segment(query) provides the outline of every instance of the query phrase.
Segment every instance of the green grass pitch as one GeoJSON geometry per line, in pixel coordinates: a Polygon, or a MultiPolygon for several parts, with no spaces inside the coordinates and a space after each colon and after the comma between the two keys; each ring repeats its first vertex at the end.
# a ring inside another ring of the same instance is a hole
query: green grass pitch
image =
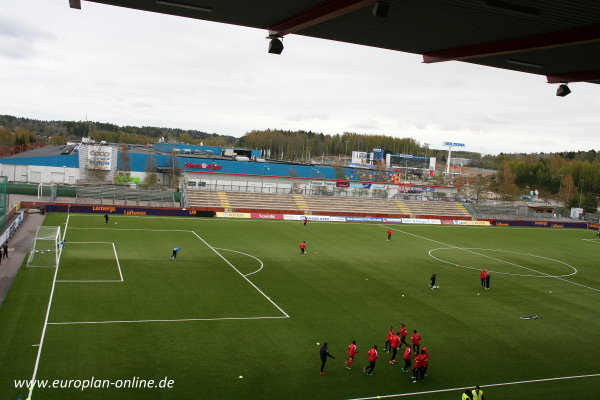
{"type": "Polygon", "coordinates": [[[301,222],[112,216],[108,226],[101,215],[70,215],[49,214],[44,225],[60,225],[67,237],[58,268],[21,268],[0,310],[0,395],[4,399],[26,398],[27,389],[14,389],[14,380],[31,378],[38,360],[37,379],[58,379],[173,379],[172,389],[113,388],[97,389],[34,389],[32,399],[192,399],[223,400],[244,399],[341,400],[418,393],[396,398],[420,399],[459,399],[461,391],[444,389],[586,375],[595,376],[485,387],[486,399],[597,399],[600,386],[600,272],[598,265],[600,242],[593,231],[479,227],[421,226],[310,222],[305,228],[301,222]],[[419,331],[432,356],[425,382],[415,384],[396,366],[388,365],[389,355],[382,351],[388,327],[402,324],[419,331]],[[377,343],[380,357],[372,377],[363,374],[367,350],[377,343]],[[326,375],[319,375],[319,343],[327,342],[334,359],[327,360],[326,375]],[[356,339],[359,351],[352,370],[344,370],[348,344],[356,339]],[[483,266],[492,272],[490,291],[481,290],[478,273],[483,266]],[[429,290],[429,276],[437,271],[439,290],[429,290]],[[301,257],[298,244],[307,240],[307,254],[301,257]],[[175,261],[168,260],[174,247],[182,248],[175,261]],[[395,230],[391,241],[386,241],[387,226],[395,230]],[[521,320],[529,315],[540,315],[540,320],[521,320]]]}

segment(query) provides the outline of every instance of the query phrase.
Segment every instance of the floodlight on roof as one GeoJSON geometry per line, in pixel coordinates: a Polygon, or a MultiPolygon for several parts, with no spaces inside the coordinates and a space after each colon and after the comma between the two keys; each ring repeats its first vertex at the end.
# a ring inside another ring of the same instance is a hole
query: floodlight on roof
{"type": "Polygon", "coordinates": [[[564,97],[571,93],[571,91],[568,86],[567,84],[561,84],[558,88],[555,96],[564,97]]]}
{"type": "Polygon", "coordinates": [[[270,36],[267,38],[271,39],[269,43],[268,52],[268,53],[273,54],[281,54],[284,48],[282,41],[277,37],[275,36],[270,36]]]}
{"type": "Polygon", "coordinates": [[[390,6],[389,1],[385,0],[378,0],[373,6],[373,15],[379,17],[387,17],[388,15],[390,6]]]}
{"type": "Polygon", "coordinates": [[[210,7],[200,6],[181,2],[166,0],[156,0],[155,3],[159,5],[163,5],[181,8],[194,10],[197,11],[207,12],[211,12],[214,10],[210,7]]]}

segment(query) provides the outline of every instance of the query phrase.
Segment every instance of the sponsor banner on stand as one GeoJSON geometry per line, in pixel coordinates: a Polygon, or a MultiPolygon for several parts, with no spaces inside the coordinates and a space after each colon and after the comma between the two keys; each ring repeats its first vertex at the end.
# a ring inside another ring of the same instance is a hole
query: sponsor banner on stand
{"type": "Polygon", "coordinates": [[[251,218],[251,214],[249,213],[245,213],[225,212],[217,212],[216,215],[217,218],[251,218]]]}
{"type": "Polygon", "coordinates": [[[284,214],[283,217],[284,220],[304,220],[305,218],[309,221],[331,221],[332,216],[314,215],[304,215],[288,214],[284,214]]]}
{"type": "Polygon", "coordinates": [[[383,218],[371,217],[345,217],[346,221],[351,222],[384,222],[384,220],[383,218]]]}
{"type": "Polygon", "coordinates": [[[330,218],[330,222],[346,222],[346,217],[332,216],[330,218]]]}
{"type": "Polygon", "coordinates": [[[410,218],[403,218],[401,223],[412,224],[437,224],[438,226],[442,222],[438,219],[430,219],[410,218]]]}
{"type": "Polygon", "coordinates": [[[387,188],[387,185],[379,184],[372,184],[371,187],[372,189],[376,189],[383,190],[387,188]]]}
{"type": "Polygon", "coordinates": [[[256,219],[279,219],[277,220],[283,219],[283,215],[281,214],[271,214],[265,213],[267,214],[259,213],[251,213],[251,218],[256,219]]]}
{"type": "Polygon", "coordinates": [[[348,182],[336,182],[336,187],[339,187],[346,188],[350,186],[350,183],[348,182]]]}
{"type": "Polygon", "coordinates": [[[350,188],[365,189],[369,189],[371,188],[371,184],[369,183],[361,183],[351,182],[350,184],[350,188]]]}
{"type": "Polygon", "coordinates": [[[384,222],[391,223],[403,223],[402,218],[384,218],[384,222]]]}
{"type": "Polygon", "coordinates": [[[452,220],[443,220],[441,221],[442,225],[454,225],[454,221],[452,220]]]}
{"type": "Polygon", "coordinates": [[[454,224],[457,225],[467,225],[467,221],[463,220],[454,220],[454,224]]]}

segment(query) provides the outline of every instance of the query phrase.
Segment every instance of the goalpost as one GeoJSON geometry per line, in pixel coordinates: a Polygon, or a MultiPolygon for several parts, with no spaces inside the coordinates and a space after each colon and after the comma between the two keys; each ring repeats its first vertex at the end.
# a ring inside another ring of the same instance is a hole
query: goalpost
{"type": "Polygon", "coordinates": [[[61,231],[60,226],[41,226],[36,229],[36,234],[28,260],[27,267],[57,267],[61,246],[61,231]]]}

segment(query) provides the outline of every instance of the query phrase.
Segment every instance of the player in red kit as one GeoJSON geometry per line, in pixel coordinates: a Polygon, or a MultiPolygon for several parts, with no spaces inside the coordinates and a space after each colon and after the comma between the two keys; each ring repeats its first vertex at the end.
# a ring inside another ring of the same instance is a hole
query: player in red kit
{"type": "Polygon", "coordinates": [[[301,255],[305,255],[306,243],[304,240],[299,246],[300,247],[300,251],[301,255]]]}
{"type": "Polygon", "coordinates": [[[411,335],[411,340],[414,353],[415,351],[415,356],[419,354],[419,349],[420,345],[421,335],[417,333],[417,330],[413,330],[413,335],[411,335]]]}
{"type": "Polygon", "coordinates": [[[377,346],[378,345],[374,345],[374,347],[368,351],[369,362],[368,366],[363,367],[363,372],[367,372],[367,376],[371,376],[375,367],[376,360],[378,359],[377,346]]]}
{"type": "Polygon", "coordinates": [[[392,350],[392,356],[389,362],[389,364],[396,364],[396,358],[398,350],[398,349],[401,345],[401,342],[399,334],[400,332],[395,333],[392,338],[390,343],[392,350]]]}
{"type": "Polygon", "coordinates": [[[410,346],[407,346],[405,349],[403,357],[405,364],[403,368],[402,367],[402,371],[406,373],[411,364],[412,355],[412,351],[410,346]]]}
{"type": "Polygon", "coordinates": [[[401,324],[400,336],[401,342],[402,343],[406,346],[408,347],[409,346],[405,340],[408,332],[407,329],[404,324],[401,324]]]}
{"type": "Polygon", "coordinates": [[[486,283],[487,271],[484,267],[484,270],[483,268],[480,274],[481,286],[481,287],[485,289],[486,287],[486,283]]]}
{"type": "Polygon", "coordinates": [[[420,380],[421,371],[423,355],[419,354],[415,356],[415,364],[414,362],[412,373],[413,371],[413,383],[415,383],[420,380]]]}
{"type": "Polygon", "coordinates": [[[391,229],[390,228],[387,232],[387,241],[390,241],[392,236],[392,232],[393,233],[391,229]]]}
{"type": "Polygon", "coordinates": [[[425,355],[425,356],[422,360],[421,374],[421,378],[423,381],[425,376],[426,376],[428,364],[428,360],[432,359],[431,358],[427,349],[427,347],[423,347],[421,353],[425,355]]]}
{"type": "Polygon", "coordinates": [[[351,364],[353,363],[355,354],[358,353],[358,352],[355,339],[348,347],[348,352],[349,360],[345,362],[346,368],[347,369],[351,369],[351,364]]]}
{"type": "Polygon", "coordinates": [[[394,331],[392,326],[390,326],[386,339],[384,350],[385,351],[389,353],[391,340],[394,334],[394,331]]]}

